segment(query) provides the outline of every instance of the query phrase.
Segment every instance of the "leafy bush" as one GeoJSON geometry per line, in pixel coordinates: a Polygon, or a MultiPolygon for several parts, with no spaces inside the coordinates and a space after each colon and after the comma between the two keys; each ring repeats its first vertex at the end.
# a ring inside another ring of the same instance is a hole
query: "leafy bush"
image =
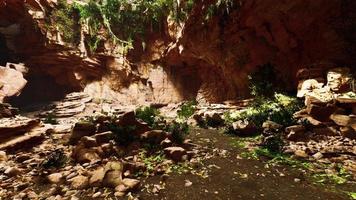
{"type": "Polygon", "coordinates": [[[57,7],[50,12],[47,19],[46,18],[47,25],[50,29],[54,30],[58,28],[58,30],[62,36],[63,40],[64,41],[68,43],[74,44],[78,44],[80,39],[80,32],[78,20],[76,16],[78,16],[76,9],[71,5],[67,4],[67,0],[58,0],[58,2],[57,7]]]}
{"type": "Polygon", "coordinates": [[[114,140],[120,145],[124,145],[125,146],[135,141],[136,140],[138,140],[138,136],[137,136],[132,132],[137,128],[134,126],[119,126],[113,123],[112,122],[109,126],[109,130],[113,132],[114,136],[114,140]]]}
{"type": "Polygon", "coordinates": [[[225,113],[225,119],[227,123],[231,123],[240,120],[247,120],[253,122],[257,127],[261,127],[264,122],[268,120],[278,123],[282,125],[287,126],[295,122],[293,118],[293,114],[301,108],[302,106],[301,102],[296,98],[277,93],[276,92],[272,99],[260,97],[256,99],[254,103],[246,109],[242,110],[232,113],[225,113]]]}
{"type": "Polygon", "coordinates": [[[50,124],[55,125],[59,123],[57,119],[56,120],[56,116],[52,113],[49,113],[43,121],[45,123],[46,123],[50,124]]]}
{"type": "Polygon", "coordinates": [[[54,168],[58,168],[62,167],[66,163],[68,159],[64,153],[65,152],[61,149],[57,149],[54,151],[49,155],[47,157],[41,164],[41,167],[45,169],[54,168]]]}
{"type": "Polygon", "coordinates": [[[173,143],[181,144],[183,143],[185,138],[189,133],[189,127],[187,123],[186,122],[182,122],[184,123],[174,121],[174,122],[167,127],[167,132],[168,130],[171,134],[173,143]]]}
{"type": "Polygon", "coordinates": [[[142,120],[148,124],[148,125],[152,127],[155,126],[156,122],[159,117],[159,111],[157,109],[150,107],[139,107],[141,108],[136,109],[135,113],[136,117],[137,118],[142,120]]]}
{"type": "Polygon", "coordinates": [[[191,101],[186,103],[185,103],[181,106],[177,112],[177,115],[179,119],[186,120],[194,114],[196,110],[196,107],[195,107],[197,103],[195,101],[191,101]]]}

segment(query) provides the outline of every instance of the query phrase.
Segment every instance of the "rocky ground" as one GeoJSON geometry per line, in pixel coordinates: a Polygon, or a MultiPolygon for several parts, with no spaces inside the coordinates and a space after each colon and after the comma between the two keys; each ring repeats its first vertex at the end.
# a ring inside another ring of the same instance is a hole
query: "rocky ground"
{"type": "MultiPolygon", "coordinates": [[[[117,106],[93,101],[86,95],[79,93],[72,93],[60,102],[55,102],[39,111],[25,113],[9,118],[1,118],[0,171],[0,199],[188,199],[308,199],[348,199],[355,191],[355,140],[339,136],[321,136],[317,134],[304,141],[289,140],[284,148],[293,157],[271,157],[267,154],[259,153],[259,145],[263,137],[239,137],[223,134],[219,128],[197,128],[197,119],[202,116],[214,125],[220,124],[224,112],[243,108],[248,101],[236,102],[234,104],[199,106],[194,117],[188,120],[191,125],[190,135],[180,143],[175,140],[171,132],[156,130],[135,117],[134,106],[117,106]],[[120,140],[117,139],[112,124],[122,127],[136,126],[136,130],[120,130],[120,140]],[[131,141],[124,137],[127,131],[137,136],[131,141]]],[[[176,115],[182,104],[161,107],[161,114],[167,117],[160,122],[167,125],[176,115]]],[[[11,117],[17,110],[4,105],[5,114],[11,117]]]]}

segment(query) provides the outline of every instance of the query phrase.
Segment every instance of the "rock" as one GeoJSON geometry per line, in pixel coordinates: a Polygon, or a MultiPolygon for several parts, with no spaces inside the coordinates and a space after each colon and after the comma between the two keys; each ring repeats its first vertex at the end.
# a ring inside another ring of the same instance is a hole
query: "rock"
{"type": "Polygon", "coordinates": [[[122,182],[122,172],[120,171],[115,170],[111,170],[106,173],[104,178],[103,183],[105,186],[114,188],[121,184],[122,182]]]}
{"type": "Polygon", "coordinates": [[[336,68],[329,70],[327,74],[327,85],[332,91],[337,92],[345,92],[350,90],[350,81],[352,80],[352,76],[350,73],[350,69],[348,68],[336,68]]]}
{"type": "Polygon", "coordinates": [[[128,126],[135,127],[135,129],[133,132],[133,134],[137,135],[141,135],[141,134],[150,130],[152,130],[151,129],[148,124],[140,120],[137,120],[135,116],[135,112],[134,111],[130,111],[123,114],[119,119],[118,123],[117,123],[119,126],[128,127],[128,126]]]}
{"type": "Polygon", "coordinates": [[[85,136],[80,139],[80,143],[83,143],[86,148],[89,148],[98,146],[98,144],[95,138],[89,137],[90,136],[85,136]]]}
{"type": "Polygon", "coordinates": [[[310,93],[312,93],[314,89],[321,89],[323,87],[324,83],[322,80],[323,79],[316,80],[318,79],[309,79],[307,80],[303,80],[299,83],[298,88],[297,97],[302,98],[300,97],[304,97],[310,93]]]}
{"type": "Polygon", "coordinates": [[[190,187],[193,183],[191,181],[187,180],[185,180],[185,187],[190,187]]]}
{"type": "Polygon", "coordinates": [[[101,192],[97,192],[93,194],[92,197],[93,198],[98,198],[103,194],[101,192]]]}
{"type": "Polygon", "coordinates": [[[115,189],[115,191],[120,192],[126,192],[129,188],[122,184],[118,185],[115,189]]]}
{"type": "Polygon", "coordinates": [[[103,167],[99,167],[99,168],[92,172],[90,173],[92,174],[89,180],[89,185],[95,187],[97,187],[101,185],[105,176],[106,172],[106,171],[103,167]]]}
{"type": "Polygon", "coordinates": [[[77,122],[74,127],[71,134],[70,139],[70,143],[72,144],[76,144],[81,138],[85,136],[89,136],[93,135],[96,131],[96,127],[94,123],[88,122],[77,122]]]}
{"type": "Polygon", "coordinates": [[[317,135],[332,136],[334,136],[339,135],[339,134],[336,128],[334,127],[316,127],[311,130],[317,135]]]}
{"type": "Polygon", "coordinates": [[[183,156],[186,154],[186,150],[184,148],[180,147],[168,147],[164,149],[164,151],[167,157],[171,158],[173,160],[178,162],[182,160],[183,156]]]}
{"type": "Polygon", "coordinates": [[[21,174],[21,172],[18,168],[14,167],[9,167],[5,170],[4,174],[10,177],[16,176],[21,174]]]}
{"type": "Polygon", "coordinates": [[[342,136],[348,138],[352,139],[356,139],[356,132],[353,128],[349,127],[340,127],[340,132],[342,136]]]}
{"type": "Polygon", "coordinates": [[[114,195],[116,197],[121,197],[125,196],[126,193],[124,192],[115,192],[114,195]]]}
{"type": "Polygon", "coordinates": [[[105,167],[106,170],[112,170],[119,171],[123,171],[123,163],[116,161],[111,161],[113,162],[108,162],[105,167]]]}
{"type": "Polygon", "coordinates": [[[318,120],[323,122],[328,121],[330,121],[329,116],[334,113],[336,109],[336,107],[332,105],[322,105],[308,104],[307,107],[308,114],[312,117],[318,120]]]}
{"type": "Polygon", "coordinates": [[[93,163],[98,161],[101,159],[98,152],[98,148],[85,148],[84,145],[81,144],[77,146],[73,149],[72,156],[72,158],[81,163],[88,163],[86,162],[93,163]]]}
{"type": "Polygon", "coordinates": [[[122,181],[122,184],[128,188],[128,189],[133,190],[137,189],[139,187],[140,183],[140,181],[136,179],[126,178],[125,177],[122,181]]]}
{"type": "Polygon", "coordinates": [[[9,68],[0,66],[0,103],[4,101],[4,99],[9,97],[18,96],[27,83],[27,82],[24,78],[22,73],[14,69],[9,68]]]}
{"type": "Polygon", "coordinates": [[[95,138],[98,144],[106,143],[109,142],[112,138],[113,140],[114,134],[110,131],[106,131],[108,132],[99,133],[94,135],[95,138]]]}
{"type": "Polygon", "coordinates": [[[89,180],[88,177],[80,175],[77,176],[72,179],[71,180],[71,187],[74,189],[83,189],[87,188],[89,184],[89,180]]]}
{"type": "Polygon", "coordinates": [[[153,144],[158,144],[162,141],[167,138],[168,135],[167,132],[160,130],[152,130],[144,133],[140,136],[140,139],[148,143],[153,144]]]}
{"type": "Polygon", "coordinates": [[[0,151],[0,162],[7,161],[8,160],[7,155],[5,151],[0,151]]]}
{"type": "Polygon", "coordinates": [[[283,128],[283,126],[279,124],[272,121],[267,121],[263,123],[262,128],[264,129],[273,130],[277,131],[283,128]]]}
{"type": "Polygon", "coordinates": [[[246,120],[244,121],[240,120],[235,122],[232,124],[233,129],[237,135],[242,136],[249,136],[256,133],[257,129],[257,127],[252,123],[246,120]]]}
{"type": "Polygon", "coordinates": [[[208,126],[215,127],[219,127],[219,126],[223,125],[224,121],[222,118],[222,114],[215,111],[208,111],[204,113],[204,117],[206,122],[208,125],[208,126]]]}
{"type": "Polygon", "coordinates": [[[348,115],[332,114],[330,117],[330,119],[334,121],[337,125],[342,126],[347,126],[352,127],[355,131],[356,129],[356,116],[349,115],[348,117],[348,115]]]}
{"type": "Polygon", "coordinates": [[[305,151],[301,150],[297,150],[294,152],[295,156],[302,158],[307,158],[308,156],[308,155],[305,151]]]}
{"type": "Polygon", "coordinates": [[[313,157],[314,159],[318,160],[322,158],[323,158],[323,154],[320,152],[318,152],[314,154],[313,157]]]}
{"type": "Polygon", "coordinates": [[[304,132],[306,130],[304,126],[302,125],[294,125],[292,126],[286,127],[285,130],[286,133],[289,133],[293,131],[294,132],[304,132]]]}
{"type": "Polygon", "coordinates": [[[63,176],[62,173],[54,173],[47,176],[47,178],[48,182],[52,184],[56,184],[61,182],[63,180],[63,176]]]}
{"type": "Polygon", "coordinates": [[[173,143],[172,142],[170,139],[167,138],[163,140],[160,144],[160,146],[162,146],[164,148],[172,146],[173,143]]]}

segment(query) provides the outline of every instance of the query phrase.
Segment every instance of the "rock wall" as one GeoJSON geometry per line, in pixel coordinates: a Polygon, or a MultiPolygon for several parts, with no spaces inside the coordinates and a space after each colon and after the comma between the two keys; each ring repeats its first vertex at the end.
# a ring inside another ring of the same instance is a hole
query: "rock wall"
{"type": "MultiPolygon", "coordinates": [[[[61,41],[60,33],[52,33],[45,30],[45,19],[47,11],[56,7],[56,1],[50,0],[37,1],[3,0],[0,4],[0,41],[5,41],[6,45],[0,45],[0,52],[7,52],[1,56],[1,64],[9,62],[22,63],[30,70],[23,75],[26,79],[33,80],[40,76],[44,83],[28,84],[27,89],[31,94],[23,92],[24,100],[30,95],[53,97],[61,93],[84,90],[96,98],[111,100],[123,103],[139,103],[150,102],[167,103],[180,101],[186,99],[196,99],[201,102],[217,102],[249,96],[248,75],[257,70],[258,66],[269,63],[273,64],[277,70],[276,78],[288,90],[294,90],[297,85],[296,72],[301,68],[327,68],[343,66],[351,67],[353,74],[356,61],[356,51],[353,45],[356,40],[356,14],[352,11],[356,10],[356,2],[351,0],[331,0],[326,3],[322,0],[303,0],[287,1],[265,0],[237,0],[227,15],[223,8],[207,19],[207,8],[216,1],[198,1],[185,23],[178,24],[168,19],[163,31],[147,36],[147,49],[136,48],[124,58],[120,55],[115,55],[101,52],[87,57],[82,45],[74,46],[61,41]],[[45,93],[35,85],[55,85],[45,93]]],[[[110,50],[110,46],[105,47],[110,50]]]]}

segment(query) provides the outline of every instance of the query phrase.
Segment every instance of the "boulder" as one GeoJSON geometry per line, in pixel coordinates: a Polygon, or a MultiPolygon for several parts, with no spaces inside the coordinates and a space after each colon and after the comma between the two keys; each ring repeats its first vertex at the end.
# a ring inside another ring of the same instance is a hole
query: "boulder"
{"type": "Polygon", "coordinates": [[[333,105],[324,105],[308,104],[307,107],[307,111],[309,115],[315,119],[316,119],[323,122],[328,121],[330,121],[329,116],[334,113],[336,109],[337,108],[333,105]]]}
{"type": "Polygon", "coordinates": [[[255,134],[257,131],[257,127],[252,123],[246,120],[244,121],[240,120],[233,123],[232,124],[233,131],[238,135],[243,136],[249,136],[255,134]]]}
{"type": "Polygon", "coordinates": [[[180,147],[168,147],[164,149],[164,151],[167,157],[177,162],[182,161],[183,156],[186,155],[186,150],[184,148],[180,147]]]}
{"type": "Polygon", "coordinates": [[[89,180],[88,177],[80,175],[79,175],[75,177],[70,180],[71,182],[71,187],[74,189],[83,189],[87,188],[89,184],[89,180]]]}
{"type": "Polygon", "coordinates": [[[7,155],[5,151],[0,151],[0,162],[7,161],[8,160],[7,155]]]}
{"type": "Polygon", "coordinates": [[[19,168],[13,167],[8,167],[4,172],[4,174],[10,177],[16,176],[21,174],[21,170],[17,169],[19,168]]]}
{"type": "Polygon", "coordinates": [[[99,145],[98,144],[95,138],[87,136],[85,136],[80,139],[80,143],[81,143],[87,148],[95,147],[99,145]]]}
{"type": "Polygon", "coordinates": [[[47,176],[47,178],[48,182],[52,184],[56,184],[61,182],[62,181],[64,177],[63,177],[62,173],[54,173],[47,176]]]}
{"type": "Polygon", "coordinates": [[[311,93],[316,89],[321,89],[323,87],[324,83],[323,79],[307,79],[309,80],[304,80],[299,82],[298,88],[297,97],[302,98],[300,97],[304,97],[310,93],[311,93]]]}
{"type": "Polygon", "coordinates": [[[140,183],[140,181],[136,179],[126,178],[125,177],[122,181],[122,184],[128,188],[128,189],[133,190],[137,189],[139,187],[140,183]]]}
{"type": "Polygon", "coordinates": [[[339,135],[337,129],[334,127],[315,127],[311,130],[317,135],[331,136],[335,136],[339,135]]]}
{"type": "Polygon", "coordinates": [[[9,97],[18,96],[27,83],[27,82],[24,78],[22,73],[14,69],[9,68],[0,66],[0,103],[4,101],[4,99],[9,97]]]}
{"type": "Polygon", "coordinates": [[[87,148],[82,144],[78,144],[73,150],[72,154],[72,158],[81,163],[93,163],[97,161],[101,160],[99,148],[87,148]]]}
{"type": "Polygon", "coordinates": [[[96,140],[98,144],[106,143],[110,141],[112,138],[113,140],[114,134],[110,131],[106,131],[108,132],[99,133],[94,135],[94,137],[96,140]]]}
{"type": "Polygon", "coordinates": [[[350,89],[350,82],[352,79],[351,73],[349,68],[335,68],[330,70],[329,70],[327,74],[327,85],[332,91],[337,92],[342,92],[349,91],[350,89]]]}
{"type": "Polygon", "coordinates": [[[133,134],[137,135],[141,135],[141,134],[150,130],[152,130],[151,129],[147,123],[146,123],[141,120],[136,119],[134,111],[130,111],[123,114],[116,123],[117,123],[118,126],[125,127],[135,127],[135,129],[133,132],[133,134]]]}
{"type": "Polygon", "coordinates": [[[347,127],[341,127],[340,130],[341,135],[344,137],[352,139],[356,139],[356,132],[353,128],[347,127]]]}
{"type": "Polygon", "coordinates": [[[272,121],[267,121],[263,123],[262,128],[266,130],[266,129],[269,130],[273,130],[277,131],[283,128],[283,126],[279,124],[272,121]]]}
{"type": "Polygon", "coordinates": [[[76,144],[82,137],[86,136],[90,136],[95,134],[96,130],[96,126],[94,123],[88,122],[77,122],[74,127],[71,133],[70,139],[70,143],[72,144],[76,144]]]}
{"type": "Polygon", "coordinates": [[[146,142],[154,144],[158,144],[162,142],[162,141],[168,137],[168,133],[164,131],[160,130],[153,130],[143,133],[140,137],[140,139],[146,142]]]}
{"type": "Polygon", "coordinates": [[[347,126],[352,127],[355,131],[356,129],[356,116],[352,115],[344,115],[336,114],[332,114],[330,117],[330,119],[334,121],[337,125],[342,126],[347,126]]]}
{"type": "Polygon", "coordinates": [[[112,170],[108,171],[105,175],[104,180],[103,178],[103,183],[105,186],[114,188],[121,184],[122,182],[122,171],[116,170],[112,170]]]}
{"type": "Polygon", "coordinates": [[[101,185],[105,176],[106,172],[107,171],[103,168],[105,167],[99,167],[99,168],[92,172],[91,171],[91,176],[89,180],[89,185],[95,187],[97,187],[101,185]]]}

